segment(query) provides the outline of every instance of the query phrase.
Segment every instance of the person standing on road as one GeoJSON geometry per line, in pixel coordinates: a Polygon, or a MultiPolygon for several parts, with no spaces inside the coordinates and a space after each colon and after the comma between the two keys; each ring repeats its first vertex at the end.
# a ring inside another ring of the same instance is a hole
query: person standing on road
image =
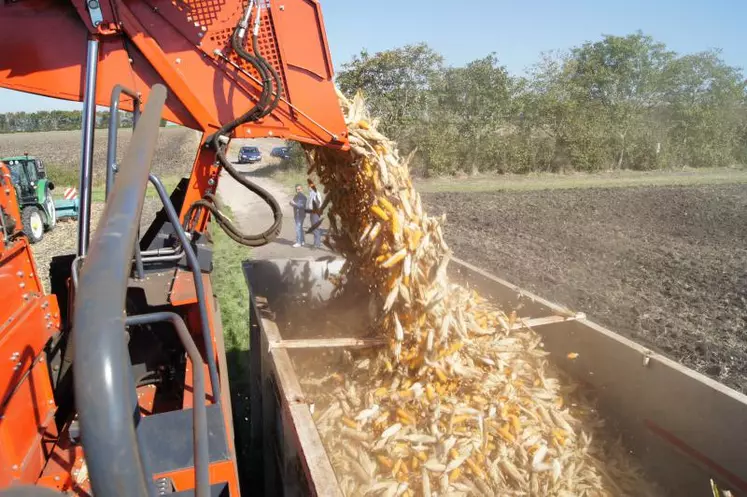
{"type": "MultiPolygon", "coordinates": [[[[312,180],[308,178],[309,194],[307,206],[307,210],[310,214],[311,227],[319,224],[321,217],[322,196],[318,191],[316,186],[312,180]]],[[[317,225],[313,232],[314,236],[314,248],[319,249],[321,248],[321,227],[317,225]]]]}
{"type": "Polygon", "coordinates": [[[303,224],[306,215],[307,199],[303,192],[302,184],[297,184],[295,188],[296,190],[296,194],[290,204],[294,210],[294,216],[296,235],[296,243],[292,246],[295,248],[301,247],[305,245],[305,237],[303,228],[303,224]]]}

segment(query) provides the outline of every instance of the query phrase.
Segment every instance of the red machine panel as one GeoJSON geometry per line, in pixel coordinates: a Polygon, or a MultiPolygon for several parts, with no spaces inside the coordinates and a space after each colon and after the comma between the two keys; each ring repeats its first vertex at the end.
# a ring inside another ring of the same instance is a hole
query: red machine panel
{"type": "MultiPolygon", "coordinates": [[[[165,83],[170,92],[163,118],[197,129],[211,131],[247,111],[257,100],[262,89],[249,65],[238,59],[230,48],[230,37],[247,4],[237,0],[113,0],[101,3],[105,21],[94,31],[82,2],[67,3],[54,0],[21,0],[0,5],[0,32],[4,33],[0,55],[0,86],[79,102],[83,97],[83,69],[86,57],[86,40],[92,34],[101,40],[97,86],[97,104],[107,106],[113,85],[122,84],[142,93],[146,101],[149,87],[157,83],[165,83]]],[[[283,82],[283,100],[275,111],[260,122],[247,125],[236,131],[238,136],[273,136],[336,147],[346,147],[346,129],[332,83],[333,72],[319,4],[313,0],[288,0],[279,4],[262,1],[259,41],[260,52],[278,72],[283,82]]],[[[131,110],[130,102],[122,102],[121,109],[131,110]]]]}
{"type": "Polygon", "coordinates": [[[52,390],[46,363],[41,360],[37,360],[30,371],[17,386],[11,396],[0,406],[0,445],[3,449],[0,453],[0,489],[14,483],[34,483],[41,472],[46,462],[42,440],[48,426],[52,423],[56,407],[52,399],[52,390]]]}

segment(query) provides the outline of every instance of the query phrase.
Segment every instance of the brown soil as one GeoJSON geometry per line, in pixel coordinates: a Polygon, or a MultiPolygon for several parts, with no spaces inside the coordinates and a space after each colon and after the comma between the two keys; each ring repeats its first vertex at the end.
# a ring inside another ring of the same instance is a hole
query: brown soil
{"type": "MultiPolygon", "coordinates": [[[[80,163],[81,135],[80,130],[29,133],[0,134],[0,157],[15,156],[27,153],[43,160],[47,165],[77,171],[80,163]]],[[[188,174],[192,166],[199,143],[200,133],[190,129],[181,127],[169,127],[159,129],[159,135],[151,171],[160,176],[180,174],[188,174]]],[[[94,148],[94,181],[102,182],[104,177],[107,149],[107,129],[97,129],[95,133],[94,148]]],[[[132,135],[132,129],[119,129],[117,147],[119,161],[123,156],[132,135]]]]}
{"type": "MultiPolygon", "coordinates": [[[[77,220],[60,220],[52,230],[46,233],[41,241],[31,246],[37,268],[37,272],[46,291],[50,292],[49,270],[52,258],[56,256],[75,253],[77,249],[77,241],[78,225],[77,220]]],[[[151,224],[157,212],[162,208],[158,200],[146,197],[144,203],[141,219],[141,233],[151,224]]],[[[91,238],[94,234],[104,208],[104,204],[100,202],[93,202],[91,207],[91,238]]]]}
{"type": "Polygon", "coordinates": [[[547,299],[587,313],[591,319],[654,349],[733,388],[747,393],[747,190],[747,185],[570,190],[511,193],[435,193],[422,196],[431,214],[447,212],[446,235],[455,254],[547,299]]]}

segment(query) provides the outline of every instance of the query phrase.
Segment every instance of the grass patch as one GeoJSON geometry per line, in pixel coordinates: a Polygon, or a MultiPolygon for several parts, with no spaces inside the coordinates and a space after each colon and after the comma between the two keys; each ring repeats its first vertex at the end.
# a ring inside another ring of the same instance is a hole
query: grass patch
{"type": "Polygon", "coordinates": [[[463,178],[449,177],[419,180],[414,183],[419,192],[479,192],[502,191],[523,191],[565,189],[638,187],[647,186],[689,186],[721,184],[747,183],[747,169],[725,168],[712,169],[694,169],[646,172],[632,171],[621,171],[587,174],[582,173],[564,174],[545,173],[524,175],[481,175],[463,178]]]}
{"type": "MultiPolygon", "coordinates": [[[[251,249],[238,244],[227,236],[217,225],[213,224],[210,229],[213,241],[213,287],[220,306],[227,355],[233,351],[244,352],[249,350],[249,294],[242,269],[242,262],[250,257],[251,249]]],[[[236,370],[235,379],[240,381],[248,378],[248,364],[229,364],[229,375],[233,366],[236,370]],[[245,371],[247,376],[241,376],[245,371]]],[[[227,215],[231,215],[229,208],[224,205],[227,215]]],[[[235,377],[230,377],[232,384],[235,377]]]]}
{"type": "Polygon", "coordinates": [[[305,189],[307,182],[308,176],[305,171],[295,170],[282,170],[271,175],[271,178],[292,190],[297,184],[301,184],[305,189]]]}
{"type": "Polygon", "coordinates": [[[79,184],[79,175],[77,170],[59,164],[51,163],[46,163],[44,164],[47,176],[55,185],[55,187],[66,187],[79,184]]]}
{"type": "MultiPolygon", "coordinates": [[[[239,471],[240,484],[245,487],[250,485],[253,469],[245,462],[250,460],[250,361],[249,357],[250,339],[249,291],[243,274],[242,262],[250,257],[251,250],[233,241],[214,222],[210,231],[213,242],[213,261],[212,286],[220,308],[232,405],[235,440],[239,471]]],[[[224,206],[228,216],[232,215],[228,206],[224,206]]]]}
{"type": "MultiPolygon", "coordinates": [[[[52,196],[56,199],[61,199],[65,188],[72,187],[79,188],[79,179],[77,173],[73,171],[72,174],[67,174],[71,171],[61,168],[62,175],[60,172],[52,172],[48,168],[48,176],[55,184],[55,192],[52,196]]],[[[95,181],[92,188],[91,197],[93,202],[105,202],[105,185],[104,181],[95,181]]],[[[174,190],[182,177],[177,175],[160,178],[169,195],[174,190]]],[[[158,195],[154,187],[149,183],[146,192],[146,198],[158,198],[158,195]]]]}

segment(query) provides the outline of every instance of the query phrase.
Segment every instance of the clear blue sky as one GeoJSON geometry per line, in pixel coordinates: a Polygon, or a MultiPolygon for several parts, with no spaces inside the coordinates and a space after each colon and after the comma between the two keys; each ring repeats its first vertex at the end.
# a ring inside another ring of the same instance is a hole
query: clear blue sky
{"type": "MultiPolygon", "coordinates": [[[[588,40],[598,39],[602,34],[627,34],[639,29],[665,43],[671,49],[681,53],[694,52],[714,48],[723,48],[723,57],[728,64],[747,68],[747,0],[474,0],[470,2],[449,2],[441,0],[321,0],[333,60],[337,67],[364,48],[372,52],[424,41],[443,54],[449,64],[460,65],[494,51],[511,73],[518,74],[537,61],[540,52],[558,49],[565,49],[588,40]]],[[[79,104],[74,104],[0,90],[0,112],[62,108],[78,108],[79,104]]]]}

